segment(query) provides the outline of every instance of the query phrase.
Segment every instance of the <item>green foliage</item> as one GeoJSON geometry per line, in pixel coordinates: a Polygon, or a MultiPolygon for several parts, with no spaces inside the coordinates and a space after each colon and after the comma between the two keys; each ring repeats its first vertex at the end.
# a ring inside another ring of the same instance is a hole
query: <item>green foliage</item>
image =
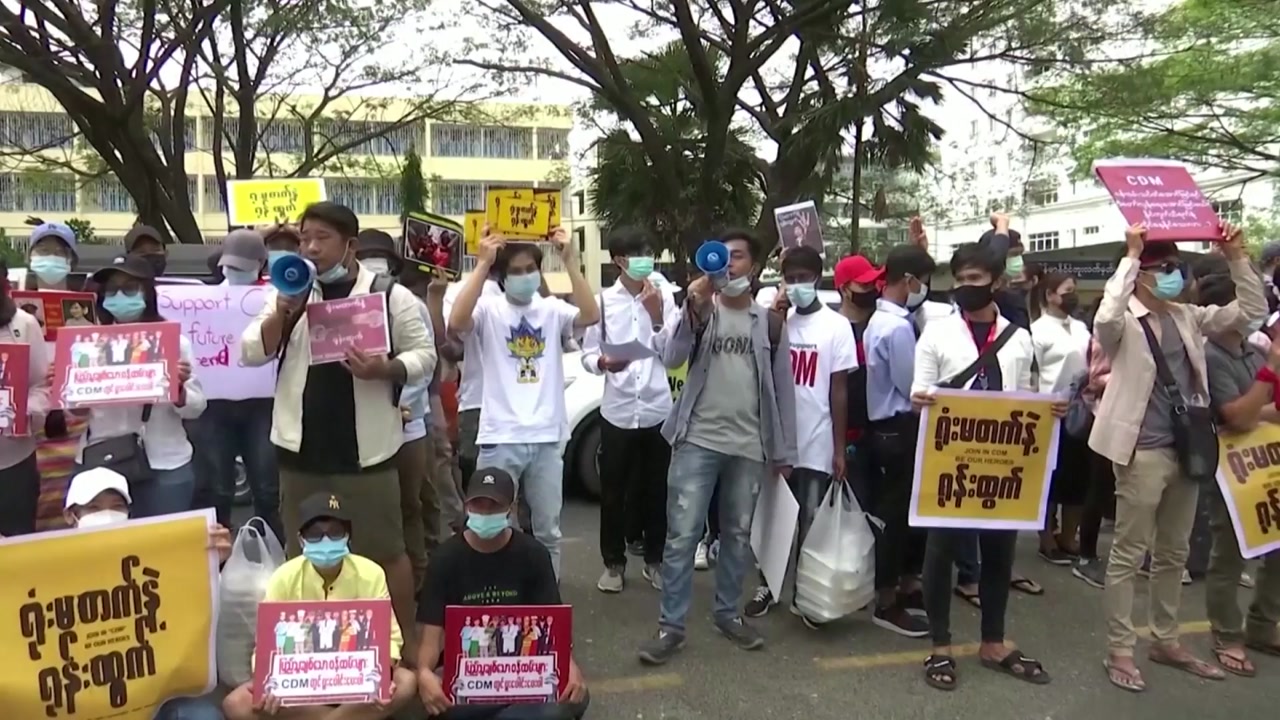
{"type": "Polygon", "coordinates": [[[0,227],[0,261],[4,262],[6,266],[12,268],[25,266],[26,262],[26,256],[23,251],[12,246],[5,230],[0,227]]]}
{"type": "Polygon", "coordinates": [[[421,159],[415,148],[410,147],[405,156],[402,170],[400,175],[401,219],[402,223],[409,213],[425,212],[428,195],[428,189],[422,171],[421,159]]]}
{"type": "Polygon", "coordinates": [[[98,241],[96,237],[94,228],[89,221],[81,218],[72,218],[65,221],[69,228],[70,227],[75,234],[77,242],[87,244],[96,244],[98,241]]]}

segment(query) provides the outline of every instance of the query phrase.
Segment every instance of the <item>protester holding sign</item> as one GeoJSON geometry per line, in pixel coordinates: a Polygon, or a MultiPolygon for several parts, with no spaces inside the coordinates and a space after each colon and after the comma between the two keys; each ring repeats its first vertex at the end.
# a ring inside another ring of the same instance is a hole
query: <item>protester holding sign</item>
{"type": "MultiPolygon", "coordinates": [[[[949,263],[955,285],[952,295],[961,313],[929,322],[919,340],[915,362],[911,402],[920,409],[935,404],[934,389],[939,387],[991,392],[1034,392],[1032,369],[1034,354],[1030,334],[999,314],[994,294],[1005,280],[1006,257],[976,243],[959,245],[949,263]]],[[[1016,542],[1015,530],[976,530],[981,555],[979,594],[982,620],[979,656],[985,666],[1035,684],[1050,682],[1040,663],[1006,644],[1005,623],[1016,542]]],[[[924,568],[924,593],[934,651],[925,661],[925,679],[930,686],[943,690],[954,690],[957,684],[956,665],[951,650],[950,611],[952,592],[952,570],[957,550],[975,530],[934,527],[929,531],[924,568]]],[[[1065,402],[1057,405],[1055,411],[1065,412],[1065,402]]]]}
{"type": "MultiPolygon", "coordinates": [[[[12,429],[0,435],[0,537],[34,532],[41,490],[41,479],[37,458],[37,441],[30,428],[42,426],[49,406],[49,358],[41,330],[35,318],[18,308],[9,294],[9,283],[0,283],[0,343],[24,346],[26,358],[25,364],[14,363],[12,368],[5,367],[8,353],[0,354],[0,382],[4,386],[0,393],[22,395],[20,404],[14,397],[0,409],[0,423],[12,429]],[[18,422],[17,412],[24,407],[25,416],[18,422]],[[11,430],[18,425],[23,431],[20,437],[11,430]]],[[[7,265],[0,260],[0,273],[7,273],[7,265]]]]}
{"type": "Polygon", "coordinates": [[[1173,243],[1148,243],[1146,226],[1134,225],[1125,232],[1126,250],[1106,287],[1094,320],[1094,336],[1111,361],[1111,375],[1096,411],[1089,447],[1112,461],[1116,474],[1116,517],[1105,591],[1108,642],[1107,669],[1110,682],[1123,689],[1136,692],[1146,688],[1133,656],[1138,636],[1131,619],[1135,576],[1150,546],[1151,554],[1152,661],[1176,667],[1203,678],[1220,679],[1223,671],[1198,659],[1179,642],[1178,608],[1199,492],[1198,482],[1210,482],[1217,466],[1217,439],[1210,409],[1203,337],[1233,330],[1244,332],[1250,323],[1261,321],[1267,310],[1261,281],[1243,250],[1243,231],[1226,224],[1222,226],[1223,249],[1238,298],[1224,307],[1198,307],[1177,302],[1185,287],[1181,259],[1173,243]]]}

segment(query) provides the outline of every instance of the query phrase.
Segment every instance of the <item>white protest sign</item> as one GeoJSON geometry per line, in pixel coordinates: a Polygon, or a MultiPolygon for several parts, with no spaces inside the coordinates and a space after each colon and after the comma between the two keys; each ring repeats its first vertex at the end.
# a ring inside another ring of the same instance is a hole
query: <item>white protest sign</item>
{"type": "Polygon", "coordinates": [[[195,360],[193,372],[199,378],[207,398],[233,400],[273,397],[275,392],[275,362],[259,367],[246,367],[241,364],[240,344],[243,331],[262,308],[269,286],[251,286],[163,285],[157,287],[160,314],[168,320],[180,322],[182,332],[191,343],[195,360]]]}

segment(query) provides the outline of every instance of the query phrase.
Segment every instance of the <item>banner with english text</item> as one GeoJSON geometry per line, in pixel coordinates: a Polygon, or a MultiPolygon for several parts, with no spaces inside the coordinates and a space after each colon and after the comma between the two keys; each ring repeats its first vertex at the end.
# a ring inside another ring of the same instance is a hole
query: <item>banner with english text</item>
{"type": "Polygon", "coordinates": [[[166,699],[207,693],[217,683],[214,654],[219,560],[209,545],[208,528],[214,521],[213,510],[201,510],[92,529],[59,531],[0,539],[0,563],[6,580],[0,583],[0,649],[0,695],[4,704],[3,717],[16,719],[67,718],[78,720],[151,720],[166,699]]]}
{"type": "Polygon", "coordinates": [[[207,399],[237,400],[274,397],[277,367],[273,361],[258,367],[245,367],[240,360],[241,337],[245,329],[261,310],[271,287],[266,285],[238,286],[223,285],[215,286],[161,286],[157,288],[160,313],[167,319],[179,322],[183,333],[191,342],[194,359],[193,372],[199,378],[207,399]]]}
{"type": "Polygon", "coordinates": [[[1248,560],[1280,549],[1280,425],[1263,421],[1251,432],[1239,434],[1219,434],[1219,469],[1216,479],[1232,523],[1241,555],[1248,560]]]}
{"type": "Polygon", "coordinates": [[[1054,396],[1028,393],[1006,393],[940,389],[936,391],[936,403],[921,412],[909,517],[911,527],[928,527],[1003,530],[1041,530],[1044,526],[1051,480],[1056,463],[1060,424],[1051,411],[1054,396]]]}
{"type": "Polygon", "coordinates": [[[448,606],[445,610],[445,644],[442,681],[446,695],[454,704],[517,703],[556,703],[567,685],[572,647],[572,607],[567,605],[547,606],[487,606],[448,606]]]}

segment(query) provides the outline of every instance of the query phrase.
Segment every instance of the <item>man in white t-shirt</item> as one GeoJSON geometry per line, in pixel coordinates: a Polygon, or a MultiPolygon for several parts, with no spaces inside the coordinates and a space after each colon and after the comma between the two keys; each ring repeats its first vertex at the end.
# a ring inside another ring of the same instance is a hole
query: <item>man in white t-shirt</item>
{"type": "MultiPolygon", "coordinates": [[[[781,263],[785,291],[778,294],[774,302],[775,310],[787,312],[786,330],[789,342],[795,391],[795,429],[798,458],[787,481],[800,506],[797,533],[788,570],[788,584],[792,584],[799,553],[816,512],[833,481],[845,482],[845,441],[848,412],[847,380],[849,372],[858,366],[856,343],[850,323],[818,298],[816,284],[823,272],[823,259],[813,247],[801,246],[787,251],[781,263]]],[[[762,581],[745,609],[745,614],[754,618],[764,614],[778,601],[762,581]]],[[[793,598],[793,611],[812,629],[817,625],[795,607],[793,598]]]]}
{"type": "Polygon", "coordinates": [[[553,297],[540,297],[542,251],[537,244],[507,243],[501,235],[491,234],[486,226],[475,271],[469,276],[451,310],[450,327],[464,337],[477,336],[479,352],[471,356],[472,366],[483,374],[482,408],[477,436],[479,466],[500,468],[516,479],[529,508],[532,533],[547,549],[559,578],[563,464],[559,445],[567,426],[565,405],[562,337],[571,327],[586,327],[599,322],[599,310],[591,289],[580,268],[567,232],[558,226],[548,238],[557,247],[570,277],[575,306],[553,297]],[[480,298],[491,266],[504,292],[503,296],[480,298]]]}

